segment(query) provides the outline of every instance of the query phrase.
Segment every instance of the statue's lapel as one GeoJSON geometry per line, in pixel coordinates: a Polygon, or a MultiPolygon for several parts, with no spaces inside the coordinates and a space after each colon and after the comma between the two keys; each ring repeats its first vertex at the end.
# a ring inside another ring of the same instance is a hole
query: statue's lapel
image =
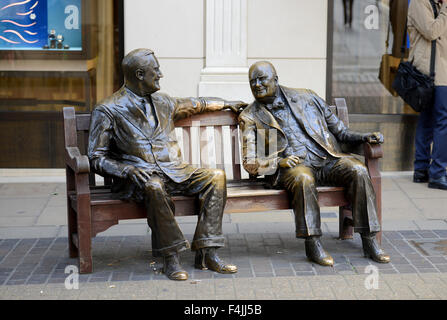
{"type": "Polygon", "coordinates": [[[155,114],[157,118],[157,126],[154,130],[154,135],[156,135],[165,130],[168,125],[169,120],[169,107],[163,99],[158,96],[154,95],[151,96],[151,97],[154,108],[155,114]]]}
{"type": "Polygon", "coordinates": [[[278,130],[284,134],[283,130],[281,128],[271,113],[271,112],[268,111],[267,107],[263,104],[256,101],[255,103],[257,104],[256,107],[258,119],[268,126],[272,127],[278,130]]]}
{"type": "Polygon", "coordinates": [[[276,129],[276,132],[280,132],[276,136],[269,133],[268,138],[268,146],[269,150],[273,150],[275,154],[282,152],[286,147],[288,143],[287,138],[284,132],[277,122],[272,114],[268,110],[265,105],[255,101],[256,105],[257,114],[257,118],[262,122],[269,127],[276,129]],[[276,149],[272,149],[275,145],[276,149]]]}
{"type": "Polygon", "coordinates": [[[287,90],[287,89],[281,86],[280,87],[280,88],[284,96],[285,96],[294,116],[302,128],[307,131],[307,127],[308,127],[306,118],[303,111],[303,103],[298,103],[300,102],[300,98],[295,92],[287,90]]]}
{"type": "Polygon", "coordinates": [[[120,98],[116,101],[116,105],[120,107],[115,110],[123,117],[134,127],[143,134],[146,138],[151,139],[151,132],[154,130],[150,130],[148,120],[139,106],[141,103],[141,98],[139,99],[133,94],[126,92],[126,90],[123,86],[120,93],[120,98]]]}
{"type": "Polygon", "coordinates": [[[287,90],[287,88],[281,87],[281,90],[283,90],[284,95],[289,103],[293,114],[303,130],[316,142],[325,149],[327,149],[327,144],[322,140],[324,136],[324,126],[320,118],[311,112],[305,112],[304,109],[309,108],[308,103],[316,103],[307,99],[305,94],[300,95],[295,92],[291,90],[287,90]]]}

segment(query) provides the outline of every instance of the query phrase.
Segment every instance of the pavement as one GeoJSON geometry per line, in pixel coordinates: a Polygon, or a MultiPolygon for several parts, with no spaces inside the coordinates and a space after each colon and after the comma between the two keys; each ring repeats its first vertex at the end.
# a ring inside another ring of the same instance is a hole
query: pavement
{"type": "MultiPolygon", "coordinates": [[[[338,240],[338,208],[322,208],[323,245],[336,261],[334,267],[322,267],[309,262],[305,256],[303,241],[294,237],[294,222],[291,210],[253,213],[225,214],[223,226],[227,245],[218,252],[224,260],[238,265],[238,274],[226,275],[193,269],[193,252],[181,253],[181,262],[191,276],[187,282],[176,282],[168,280],[161,271],[162,261],[151,256],[150,232],[144,219],[124,221],[93,238],[93,273],[79,275],[73,272],[77,267],[77,261],[68,257],[66,217],[66,195],[63,177],[35,179],[31,177],[13,178],[0,178],[0,299],[66,299],[73,300],[94,299],[213,300],[340,299],[344,300],[435,299],[447,299],[447,191],[428,189],[427,184],[412,184],[410,172],[390,172],[382,175],[383,217],[383,247],[391,257],[391,264],[379,264],[363,257],[360,238],[356,234],[353,240],[338,240]]],[[[179,224],[187,239],[192,240],[197,217],[177,217],[179,224]]]]}

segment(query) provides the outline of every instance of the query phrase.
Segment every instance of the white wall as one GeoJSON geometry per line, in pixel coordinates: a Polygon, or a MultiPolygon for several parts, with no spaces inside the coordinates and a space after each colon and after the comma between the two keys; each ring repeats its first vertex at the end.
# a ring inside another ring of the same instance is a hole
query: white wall
{"type": "MultiPolygon", "coordinates": [[[[327,0],[248,0],[247,66],[259,60],[269,60],[276,66],[281,84],[291,87],[306,87],[314,90],[323,97],[325,96],[326,74],[327,10],[327,0]]],[[[197,96],[201,71],[205,65],[205,0],[124,0],[125,16],[125,49],[126,53],[136,48],[147,47],[155,51],[165,77],[161,82],[162,90],[173,96],[197,96]]]]}
{"type": "Polygon", "coordinates": [[[325,98],[326,74],[327,17],[327,0],[279,0],[275,1],[267,0],[248,0],[248,53],[249,65],[259,60],[267,60],[273,63],[277,70],[280,84],[290,87],[301,88],[309,88],[314,90],[320,95],[325,98]]]}
{"type": "Polygon", "coordinates": [[[124,0],[125,54],[136,48],[149,48],[154,51],[159,61],[164,78],[160,82],[162,91],[174,96],[196,96],[201,71],[204,66],[205,49],[204,38],[204,0],[124,0]]]}

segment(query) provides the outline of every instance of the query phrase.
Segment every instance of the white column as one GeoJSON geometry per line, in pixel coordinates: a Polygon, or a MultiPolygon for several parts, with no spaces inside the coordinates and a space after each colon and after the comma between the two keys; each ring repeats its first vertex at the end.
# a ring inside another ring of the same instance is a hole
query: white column
{"type": "Polygon", "coordinates": [[[201,79],[199,85],[199,96],[214,96],[234,100],[243,100],[250,103],[253,99],[248,82],[247,49],[247,0],[206,0],[206,62],[205,67],[201,72],[201,79]]]}

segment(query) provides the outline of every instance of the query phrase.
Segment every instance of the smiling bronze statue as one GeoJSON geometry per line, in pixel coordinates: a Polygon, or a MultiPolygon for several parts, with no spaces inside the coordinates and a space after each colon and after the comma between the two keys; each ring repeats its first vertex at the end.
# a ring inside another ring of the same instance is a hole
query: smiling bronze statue
{"type": "Polygon", "coordinates": [[[239,119],[243,137],[242,150],[244,167],[251,175],[258,176],[265,175],[272,187],[284,188],[288,191],[295,216],[296,230],[296,237],[305,239],[306,256],[312,261],[325,266],[333,266],[333,258],[324,250],[320,239],[321,235],[320,209],[318,202],[317,185],[345,186],[347,198],[351,200],[355,232],[360,232],[363,245],[364,254],[377,262],[386,263],[391,260],[379,246],[375,236],[381,229],[377,216],[376,197],[367,170],[363,163],[351,156],[341,152],[340,143],[358,144],[363,142],[383,143],[383,136],[379,133],[362,134],[348,130],[344,125],[330,110],[327,104],[311,90],[287,88],[279,85],[276,70],[269,62],[261,61],[252,65],[249,70],[249,81],[255,100],[240,114],[239,119]]]}
{"type": "Polygon", "coordinates": [[[189,243],[184,237],[174,217],[174,204],[170,196],[177,194],[197,196],[199,205],[198,220],[191,248],[195,253],[195,268],[208,269],[221,273],[237,273],[237,267],[223,262],[216,253],[217,248],[224,246],[224,237],[222,233],[222,218],[227,195],[225,172],[221,170],[196,168],[183,161],[175,133],[174,121],[199,113],[222,110],[229,108],[235,111],[247,104],[238,101],[230,102],[217,98],[174,98],[162,93],[155,93],[160,89],[159,80],[162,76],[157,58],[150,49],[138,49],[129,53],[123,60],[122,65],[125,83],[121,89],[97,105],[92,113],[88,151],[92,169],[98,174],[113,176],[113,190],[119,198],[143,202],[146,207],[148,224],[152,232],[152,242],[153,256],[163,256],[163,271],[171,280],[186,280],[188,275],[179,262],[178,253],[190,247],[189,243]]]}

